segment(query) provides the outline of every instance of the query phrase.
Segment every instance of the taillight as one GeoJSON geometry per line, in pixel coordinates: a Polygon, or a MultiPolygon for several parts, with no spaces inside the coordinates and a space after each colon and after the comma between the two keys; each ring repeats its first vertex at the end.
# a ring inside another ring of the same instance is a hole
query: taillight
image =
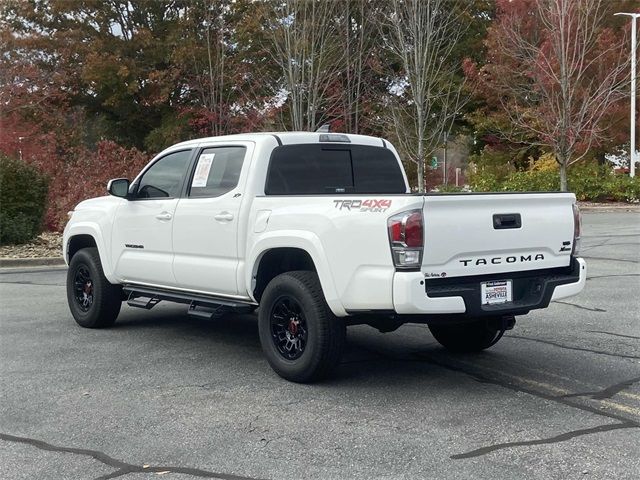
{"type": "Polygon", "coordinates": [[[412,210],[392,216],[388,220],[388,231],[393,260],[396,267],[402,269],[412,269],[420,267],[422,259],[424,241],[423,222],[422,210],[412,210]]]}
{"type": "Polygon", "coordinates": [[[576,203],[572,204],[573,210],[574,228],[573,243],[571,255],[578,255],[579,253],[581,241],[581,213],[576,203]]]}

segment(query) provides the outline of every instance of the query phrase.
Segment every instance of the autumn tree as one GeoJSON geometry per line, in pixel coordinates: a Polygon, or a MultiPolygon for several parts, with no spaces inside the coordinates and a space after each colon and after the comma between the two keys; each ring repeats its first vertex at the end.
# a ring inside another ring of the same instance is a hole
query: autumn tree
{"type": "Polygon", "coordinates": [[[260,56],[260,48],[255,45],[260,43],[259,23],[255,20],[259,7],[247,0],[230,0],[215,2],[208,0],[187,0],[184,4],[184,11],[178,22],[178,36],[174,39],[171,54],[172,65],[179,73],[177,80],[182,93],[175,107],[178,116],[186,116],[197,133],[203,135],[223,135],[256,128],[257,117],[265,113],[262,108],[266,93],[264,71],[254,57],[260,56]]]}
{"type": "Polygon", "coordinates": [[[264,4],[263,15],[269,43],[268,48],[269,60],[276,66],[278,77],[272,84],[275,101],[282,104],[286,118],[282,123],[283,127],[295,130],[314,131],[329,119],[339,104],[340,96],[334,92],[339,73],[344,69],[344,49],[340,42],[340,30],[339,19],[341,11],[341,2],[318,0],[275,0],[264,4]]]}
{"type": "Polygon", "coordinates": [[[497,4],[497,17],[490,28],[486,42],[488,54],[484,64],[478,71],[470,67],[471,76],[477,79],[485,97],[498,104],[502,117],[500,134],[509,141],[540,147],[552,151],[560,168],[560,190],[567,191],[567,168],[584,157],[592,146],[602,140],[603,118],[621,97],[625,82],[624,53],[625,42],[610,29],[604,27],[605,9],[602,0],[523,0],[519,2],[499,0],[497,4]]]}
{"type": "Polygon", "coordinates": [[[84,132],[87,142],[92,143],[103,137],[112,138],[126,145],[144,147],[147,135],[160,126],[168,116],[173,98],[179,94],[168,60],[169,40],[180,13],[180,7],[173,1],[115,0],[104,2],[53,0],[49,1],[35,0],[28,2],[10,0],[2,6],[5,15],[15,19],[12,25],[18,39],[23,38],[28,41],[30,50],[46,61],[42,62],[42,69],[52,76],[61,71],[67,75],[61,89],[69,95],[72,105],[80,107],[86,115],[87,121],[79,123],[76,127],[84,132]]]}
{"type": "Polygon", "coordinates": [[[398,71],[391,72],[387,107],[391,115],[396,141],[406,157],[417,165],[419,191],[424,192],[425,161],[442,142],[443,134],[450,131],[466,100],[462,90],[462,82],[459,75],[460,66],[452,61],[452,54],[464,31],[459,11],[452,7],[455,2],[444,0],[393,0],[381,25],[384,45],[398,65],[398,71]]]}
{"type": "Polygon", "coordinates": [[[342,94],[338,113],[339,121],[335,122],[340,130],[349,133],[361,133],[372,128],[373,119],[371,117],[381,95],[384,91],[384,85],[380,80],[380,37],[377,23],[382,14],[384,3],[380,0],[347,0],[342,3],[342,10],[338,12],[340,20],[339,40],[344,50],[344,58],[343,69],[339,72],[341,81],[337,86],[342,94]]]}

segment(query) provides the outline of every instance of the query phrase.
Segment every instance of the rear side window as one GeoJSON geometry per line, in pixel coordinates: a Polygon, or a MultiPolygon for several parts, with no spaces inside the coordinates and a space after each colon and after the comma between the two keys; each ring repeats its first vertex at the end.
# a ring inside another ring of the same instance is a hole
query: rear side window
{"type": "Polygon", "coordinates": [[[200,153],[191,182],[189,197],[214,197],[222,195],[234,189],[238,183],[246,151],[245,147],[237,146],[232,146],[228,147],[218,147],[205,149],[200,153]]]}
{"type": "Polygon", "coordinates": [[[385,148],[359,145],[338,145],[302,144],[276,147],[272,154],[265,189],[266,195],[324,194],[347,193],[405,193],[406,189],[401,170],[395,157],[391,151],[385,148]]]}

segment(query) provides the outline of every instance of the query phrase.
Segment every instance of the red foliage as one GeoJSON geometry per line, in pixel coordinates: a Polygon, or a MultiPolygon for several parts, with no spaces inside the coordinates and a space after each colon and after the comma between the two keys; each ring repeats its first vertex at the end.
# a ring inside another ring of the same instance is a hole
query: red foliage
{"type": "MultiPolygon", "coordinates": [[[[521,0],[516,2],[509,0],[496,0],[497,16],[489,28],[485,43],[487,53],[484,64],[479,66],[468,60],[464,62],[463,69],[480,103],[476,116],[477,126],[502,133],[505,137],[548,147],[568,163],[594,148],[609,148],[624,139],[620,134],[619,111],[622,97],[618,84],[623,82],[626,69],[621,69],[625,57],[621,55],[626,44],[622,31],[611,28],[608,23],[613,17],[597,5],[586,0],[521,0]]],[[[487,143],[495,147],[494,139],[486,138],[487,143]]]]}
{"type": "Polygon", "coordinates": [[[106,184],[110,178],[124,177],[133,179],[149,160],[149,155],[134,148],[128,149],[108,140],[99,141],[93,150],[83,146],[70,147],[61,144],[60,136],[53,132],[42,132],[38,125],[22,121],[19,116],[7,115],[0,120],[0,153],[17,158],[21,158],[27,163],[33,165],[50,178],[47,208],[45,216],[45,227],[49,230],[61,230],[67,221],[67,212],[82,200],[106,194],[106,184]]]}
{"type": "Polygon", "coordinates": [[[85,199],[106,195],[106,183],[113,178],[126,178],[133,179],[146,164],[149,160],[149,155],[134,148],[128,149],[121,146],[112,141],[102,140],[96,146],[96,150],[92,151],[85,148],[74,149],[72,157],[62,162],[58,162],[54,172],[51,172],[51,181],[49,189],[49,204],[45,219],[47,228],[54,230],[62,229],[67,219],[67,212],[73,209],[76,204],[85,199]]]}

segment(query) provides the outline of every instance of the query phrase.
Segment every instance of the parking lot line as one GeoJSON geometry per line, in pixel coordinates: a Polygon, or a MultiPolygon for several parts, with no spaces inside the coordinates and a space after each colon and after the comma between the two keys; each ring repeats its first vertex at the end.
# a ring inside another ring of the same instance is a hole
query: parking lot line
{"type": "MultiPolygon", "coordinates": [[[[476,363],[457,361],[459,365],[486,372],[491,374],[495,377],[502,377],[511,380],[514,384],[526,385],[534,387],[547,396],[554,396],[563,397],[567,395],[574,395],[581,392],[573,392],[565,388],[549,383],[536,380],[522,376],[510,374],[493,368],[480,365],[476,363]]],[[[585,396],[584,399],[590,403],[594,403],[621,412],[633,415],[635,417],[640,417],[640,408],[606,399],[595,399],[585,396]]],[[[640,398],[640,396],[629,393],[630,398],[640,398]]],[[[620,396],[628,392],[619,392],[620,396]]]]}

